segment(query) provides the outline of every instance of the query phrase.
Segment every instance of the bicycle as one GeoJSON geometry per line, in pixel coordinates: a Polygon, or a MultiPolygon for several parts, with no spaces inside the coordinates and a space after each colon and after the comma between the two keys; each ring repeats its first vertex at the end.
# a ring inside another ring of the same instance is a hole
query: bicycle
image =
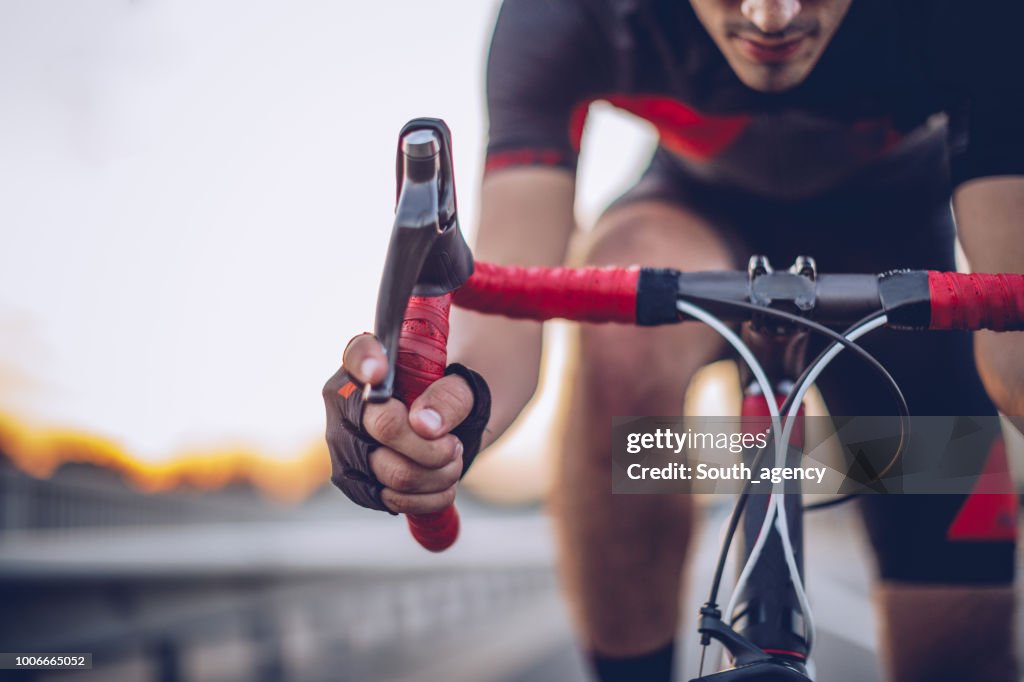
{"type": "MultiPolygon", "coordinates": [[[[858,354],[887,380],[897,400],[901,422],[900,447],[878,478],[894,465],[905,446],[909,409],[892,376],[855,340],[882,326],[899,329],[1024,330],[1024,275],[974,274],[906,270],[877,274],[820,274],[812,257],[800,257],[789,270],[775,272],[764,257],[752,257],[747,271],[682,272],[647,268],[528,268],[475,263],[459,229],[449,129],[439,119],[415,119],[404,126],[398,139],[396,215],[378,296],[375,332],[389,358],[389,374],[381,384],[367,387],[366,399],[382,403],[393,395],[408,405],[445,371],[449,308],[453,304],[475,311],[537,321],[559,318],[579,322],[616,322],[648,326],[698,320],[715,328],[745,360],[743,416],[771,417],[774,463],[782,465],[800,419],[804,394],[828,363],[843,350],[858,354]],[[823,334],[832,342],[811,363],[803,359],[808,332],[823,334]],[[741,337],[727,323],[744,323],[741,337]],[[849,325],[838,333],[829,326],[849,325]]],[[[752,483],[746,482],[730,516],[708,600],[701,609],[698,630],[704,650],[713,639],[721,643],[733,659],[733,668],[712,674],[696,678],[723,682],[766,680],[810,681],[807,662],[813,640],[812,616],[803,587],[801,497],[792,481],[774,487],[764,505],[750,506],[752,483]],[[725,619],[717,600],[727,555],[743,520],[743,565],[725,619]]],[[[460,521],[453,505],[437,513],[407,517],[411,532],[420,544],[431,551],[443,551],[456,540],[460,521]]],[[[759,466],[769,448],[761,447],[751,461],[759,466]]]]}

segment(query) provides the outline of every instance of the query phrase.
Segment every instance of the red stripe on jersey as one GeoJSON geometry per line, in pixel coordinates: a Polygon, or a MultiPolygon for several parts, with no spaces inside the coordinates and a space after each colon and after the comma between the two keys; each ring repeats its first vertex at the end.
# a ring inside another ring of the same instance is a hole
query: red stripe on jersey
{"type": "Polygon", "coordinates": [[[485,162],[484,174],[507,167],[537,165],[551,166],[568,165],[568,159],[565,153],[557,149],[519,149],[515,150],[491,153],[485,162]]]}
{"type": "Polygon", "coordinates": [[[596,100],[593,99],[587,99],[574,106],[570,114],[569,127],[569,136],[570,142],[577,155],[580,151],[583,132],[590,105],[596,100]]]}
{"type": "Polygon", "coordinates": [[[1010,472],[1004,441],[1000,436],[993,444],[982,472],[973,492],[966,499],[947,531],[947,539],[954,541],[1012,541],[1016,539],[1018,500],[1010,472]]]}
{"type": "Polygon", "coordinates": [[[735,141],[752,120],[750,115],[713,116],[704,114],[673,98],[657,96],[637,95],[611,95],[603,98],[614,106],[634,114],[652,123],[658,131],[661,144],[670,150],[682,156],[698,160],[707,160],[714,157],[735,141]]]}
{"type": "Polygon", "coordinates": [[[882,117],[867,119],[862,119],[852,124],[852,130],[864,139],[868,140],[877,139],[877,144],[867,143],[865,147],[869,152],[868,158],[874,158],[887,153],[893,149],[904,139],[904,135],[894,128],[891,114],[882,117]]]}

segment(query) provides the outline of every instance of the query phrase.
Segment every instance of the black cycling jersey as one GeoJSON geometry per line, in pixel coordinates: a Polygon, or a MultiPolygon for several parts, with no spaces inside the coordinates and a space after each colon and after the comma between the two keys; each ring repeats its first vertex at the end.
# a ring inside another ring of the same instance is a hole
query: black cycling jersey
{"type": "Polygon", "coordinates": [[[532,163],[574,168],[587,111],[592,102],[602,100],[651,122],[658,131],[660,142],[688,172],[709,182],[776,199],[798,199],[818,194],[885,165],[899,173],[901,161],[948,141],[954,184],[987,175],[1024,174],[1024,81],[1013,33],[1021,28],[1019,2],[943,0],[855,0],[823,55],[804,82],[782,93],[762,93],[748,88],[738,79],[686,0],[504,0],[491,45],[487,90],[490,124],[487,170],[532,163]]]}

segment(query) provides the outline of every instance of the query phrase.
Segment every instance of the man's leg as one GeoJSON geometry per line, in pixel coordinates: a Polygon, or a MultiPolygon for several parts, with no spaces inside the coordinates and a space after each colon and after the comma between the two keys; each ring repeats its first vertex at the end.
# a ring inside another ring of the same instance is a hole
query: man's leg
{"type": "MultiPolygon", "coordinates": [[[[1016,495],[1007,494],[942,495],[897,495],[864,501],[865,520],[877,552],[881,579],[875,590],[875,605],[880,617],[882,653],[890,678],[901,682],[941,682],[967,679],[978,682],[1013,682],[1018,679],[1015,652],[1015,598],[1013,582],[1017,508],[1016,495]]],[[[1006,463],[998,444],[989,455],[1006,463]]],[[[1007,489],[1012,489],[1007,468],[1007,489]]]]}
{"type": "Polygon", "coordinates": [[[1015,658],[1014,593],[1012,585],[977,586],[944,585],[934,586],[907,584],[885,581],[876,588],[877,605],[882,617],[883,656],[891,679],[900,682],[939,682],[969,680],[973,682],[1015,682],[1018,678],[1015,658]],[[936,627],[936,622],[945,623],[944,627],[936,627]]]}
{"type": "MultiPolygon", "coordinates": [[[[553,507],[560,536],[560,567],[583,646],[592,654],[598,674],[604,679],[649,679],[671,665],[671,646],[678,622],[681,574],[691,533],[693,506],[689,495],[611,495],[611,428],[612,416],[680,414],[687,384],[698,368],[719,356],[723,346],[712,331],[701,325],[685,325],[642,329],[621,325],[582,325],[580,333],[580,349],[553,507]]],[[[584,254],[587,264],[639,264],[685,270],[735,268],[730,250],[703,220],[669,203],[644,199],[611,209],[599,222],[584,254]]]]}
{"type": "MultiPolygon", "coordinates": [[[[940,682],[962,680],[981,682],[1012,682],[1017,680],[1015,653],[1015,607],[1013,586],[1017,504],[1014,494],[982,495],[969,503],[984,506],[989,511],[965,526],[968,495],[882,495],[861,497],[860,504],[868,532],[878,560],[880,579],[874,597],[880,620],[881,648],[889,678],[898,682],[940,682]]],[[[889,368],[905,392],[912,415],[992,415],[993,409],[973,368],[969,335],[885,332],[863,344],[889,368]]],[[[823,375],[822,390],[834,415],[884,413],[889,409],[879,385],[858,369],[855,359],[847,357],[837,361],[830,377],[823,375]]],[[[1004,458],[997,444],[990,453],[978,452],[977,469],[981,472],[988,457],[1004,458]]]]}

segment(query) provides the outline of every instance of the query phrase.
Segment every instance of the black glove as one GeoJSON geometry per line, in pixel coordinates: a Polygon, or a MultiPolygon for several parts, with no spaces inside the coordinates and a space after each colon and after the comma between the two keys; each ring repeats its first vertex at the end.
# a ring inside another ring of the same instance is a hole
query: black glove
{"type": "MultiPolygon", "coordinates": [[[[389,511],[381,499],[381,492],[384,486],[376,479],[369,466],[369,455],[379,444],[362,428],[362,417],[364,405],[362,384],[352,379],[343,367],[325,383],[323,391],[327,417],[326,436],[332,463],[332,482],[354,502],[370,509],[389,511]]],[[[466,380],[475,398],[469,415],[451,432],[463,443],[463,477],[480,449],[482,435],[490,417],[491,397],[488,385],[480,374],[456,362],[445,369],[445,376],[455,374],[466,380]]]]}

